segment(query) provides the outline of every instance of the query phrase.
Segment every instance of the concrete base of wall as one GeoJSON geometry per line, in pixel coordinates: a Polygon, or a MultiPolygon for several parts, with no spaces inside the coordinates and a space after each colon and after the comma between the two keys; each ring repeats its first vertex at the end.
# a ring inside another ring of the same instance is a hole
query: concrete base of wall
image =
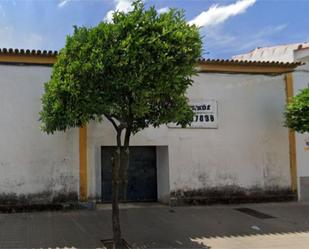
{"type": "Polygon", "coordinates": [[[33,194],[23,195],[19,195],[12,193],[10,194],[6,193],[0,194],[0,213],[30,212],[37,211],[49,211],[68,210],[75,209],[79,208],[78,201],[78,196],[76,192],[60,192],[56,193],[46,192],[33,194]]]}
{"type": "Polygon", "coordinates": [[[170,195],[163,195],[165,196],[160,196],[162,197],[158,199],[158,201],[159,203],[168,205],[170,202],[170,195]]]}
{"type": "Polygon", "coordinates": [[[309,201],[309,177],[305,176],[307,177],[299,177],[300,193],[299,200],[302,201],[309,201]]]}
{"type": "Polygon", "coordinates": [[[200,205],[223,204],[233,204],[246,203],[269,202],[274,202],[293,201],[297,200],[297,193],[293,192],[289,189],[285,188],[278,188],[264,189],[256,188],[246,189],[238,187],[225,187],[221,188],[212,188],[192,190],[180,191],[182,190],[171,192],[170,203],[171,206],[186,205],[200,205]]]}
{"type": "Polygon", "coordinates": [[[43,192],[32,194],[26,194],[18,195],[14,193],[4,193],[0,194],[0,205],[16,205],[20,206],[35,205],[43,205],[59,203],[72,202],[77,202],[78,200],[78,194],[75,192],[51,192],[45,191],[47,192],[43,192]]]}

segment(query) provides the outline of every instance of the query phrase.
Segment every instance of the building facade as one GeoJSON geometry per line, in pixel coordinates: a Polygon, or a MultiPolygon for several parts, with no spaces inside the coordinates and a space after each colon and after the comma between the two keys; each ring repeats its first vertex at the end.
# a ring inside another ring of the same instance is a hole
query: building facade
{"type": "MultiPolygon", "coordinates": [[[[237,60],[254,61],[267,61],[271,59],[274,59],[280,62],[302,62],[303,64],[294,71],[292,76],[293,84],[290,88],[290,97],[297,94],[302,89],[309,87],[309,43],[296,43],[294,44],[290,44],[277,46],[258,48],[248,53],[232,57],[237,60]]],[[[296,149],[295,156],[295,164],[297,164],[297,171],[295,175],[297,186],[299,200],[309,201],[309,133],[302,134],[296,133],[295,136],[295,145],[296,149]]],[[[292,137],[294,132],[289,132],[292,137]]]]}
{"type": "MultiPolygon", "coordinates": [[[[293,159],[293,138],[287,128],[283,127],[283,113],[287,98],[291,94],[292,72],[299,64],[295,63],[249,62],[208,60],[199,62],[199,72],[187,94],[191,105],[196,114],[191,127],[183,129],[171,124],[156,128],[147,128],[132,137],[128,189],[129,201],[160,201],[166,203],[200,203],[258,201],[294,199],[297,186],[294,177],[297,168],[293,159]]],[[[115,144],[115,133],[109,121],[91,122],[86,127],[72,129],[66,132],[58,132],[53,135],[46,135],[40,131],[39,113],[41,106],[40,99],[44,90],[44,83],[50,79],[51,67],[56,60],[56,53],[42,51],[2,50],[0,54],[1,89],[0,122],[1,133],[0,148],[0,202],[35,203],[57,202],[72,200],[92,200],[108,202],[110,198],[111,170],[110,158],[112,149],[115,144]]]]}

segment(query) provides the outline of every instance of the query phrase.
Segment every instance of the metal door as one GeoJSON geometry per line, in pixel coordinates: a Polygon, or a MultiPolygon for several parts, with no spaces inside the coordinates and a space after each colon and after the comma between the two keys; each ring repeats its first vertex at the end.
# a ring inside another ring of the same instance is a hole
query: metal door
{"type": "MultiPolygon", "coordinates": [[[[150,146],[131,146],[130,149],[129,163],[128,176],[127,201],[157,201],[157,185],[156,162],[156,147],[150,146]]],[[[101,148],[102,184],[102,202],[110,202],[112,193],[112,165],[111,158],[114,151],[116,147],[108,146],[104,146],[101,148]]]]}

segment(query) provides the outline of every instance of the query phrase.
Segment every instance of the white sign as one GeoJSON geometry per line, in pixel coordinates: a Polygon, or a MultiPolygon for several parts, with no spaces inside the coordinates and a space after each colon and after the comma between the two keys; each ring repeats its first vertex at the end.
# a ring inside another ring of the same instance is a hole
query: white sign
{"type": "MultiPolygon", "coordinates": [[[[204,100],[206,101],[196,102],[191,102],[190,105],[195,115],[194,116],[190,126],[186,127],[189,128],[218,128],[217,111],[217,102],[214,100],[204,100]]],[[[173,128],[181,128],[181,127],[173,123],[169,124],[168,123],[168,127],[173,128]]]]}

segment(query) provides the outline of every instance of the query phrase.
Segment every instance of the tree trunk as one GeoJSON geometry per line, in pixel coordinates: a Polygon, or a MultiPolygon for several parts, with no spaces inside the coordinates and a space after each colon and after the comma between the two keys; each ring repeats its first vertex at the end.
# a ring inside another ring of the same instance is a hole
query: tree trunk
{"type": "Polygon", "coordinates": [[[121,178],[120,176],[121,182],[121,189],[120,187],[121,194],[121,198],[123,201],[127,201],[127,195],[128,177],[129,159],[129,146],[125,147],[123,147],[121,151],[121,174],[120,172],[121,178]]]}
{"type": "Polygon", "coordinates": [[[112,167],[112,216],[113,234],[114,248],[117,249],[124,248],[123,245],[122,240],[120,223],[119,210],[119,184],[120,180],[119,178],[119,174],[121,163],[121,131],[117,131],[117,148],[114,154],[113,162],[112,167]]]}
{"type": "Polygon", "coordinates": [[[128,178],[129,158],[129,145],[130,141],[131,131],[130,127],[127,127],[125,134],[124,143],[124,145],[121,151],[121,183],[122,181],[121,188],[121,197],[123,201],[126,201],[127,200],[127,196],[128,178]]]}

